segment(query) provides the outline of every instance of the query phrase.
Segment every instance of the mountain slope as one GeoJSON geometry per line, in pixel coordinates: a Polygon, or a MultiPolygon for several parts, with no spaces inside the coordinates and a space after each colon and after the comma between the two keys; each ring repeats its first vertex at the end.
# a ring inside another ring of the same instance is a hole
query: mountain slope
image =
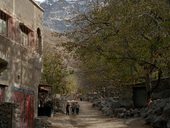
{"type": "Polygon", "coordinates": [[[45,10],[44,17],[44,25],[55,31],[63,33],[63,32],[72,30],[75,27],[71,24],[70,19],[71,19],[80,13],[86,12],[86,11],[90,4],[90,0],[47,0],[39,5],[45,10]]]}

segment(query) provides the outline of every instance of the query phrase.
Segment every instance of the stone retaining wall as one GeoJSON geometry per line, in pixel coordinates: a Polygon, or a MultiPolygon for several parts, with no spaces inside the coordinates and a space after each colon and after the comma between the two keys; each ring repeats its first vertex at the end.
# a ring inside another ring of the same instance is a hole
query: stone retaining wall
{"type": "Polygon", "coordinates": [[[19,113],[18,109],[17,105],[16,105],[12,103],[4,103],[0,105],[0,128],[19,128],[20,126],[20,111],[19,113]]]}

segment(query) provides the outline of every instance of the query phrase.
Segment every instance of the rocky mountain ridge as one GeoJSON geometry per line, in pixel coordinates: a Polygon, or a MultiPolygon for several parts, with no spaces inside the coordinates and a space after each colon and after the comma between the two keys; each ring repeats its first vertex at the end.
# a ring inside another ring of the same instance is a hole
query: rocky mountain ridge
{"type": "Polygon", "coordinates": [[[63,33],[63,32],[72,30],[74,27],[70,21],[73,17],[77,16],[78,14],[86,12],[88,8],[90,5],[91,0],[46,0],[39,5],[45,10],[44,15],[44,25],[53,30],[58,32],[63,33]]]}

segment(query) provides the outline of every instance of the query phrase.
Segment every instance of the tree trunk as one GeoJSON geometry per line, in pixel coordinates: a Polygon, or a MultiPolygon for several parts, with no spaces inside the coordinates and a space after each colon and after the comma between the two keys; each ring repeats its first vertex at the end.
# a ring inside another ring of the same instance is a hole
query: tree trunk
{"type": "Polygon", "coordinates": [[[147,96],[147,97],[148,102],[151,98],[152,94],[156,88],[157,89],[160,85],[162,73],[162,71],[160,68],[158,71],[158,79],[156,84],[153,88],[152,86],[151,73],[147,73],[146,78],[146,82],[147,96]]]}
{"type": "Polygon", "coordinates": [[[158,71],[158,79],[155,87],[153,89],[152,87],[151,94],[152,94],[156,88],[157,89],[160,85],[161,81],[162,71],[160,68],[158,71]]]}
{"type": "Polygon", "coordinates": [[[151,96],[152,85],[151,80],[151,73],[148,72],[146,75],[146,84],[147,96],[147,100],[150,100],[151,96]]]}

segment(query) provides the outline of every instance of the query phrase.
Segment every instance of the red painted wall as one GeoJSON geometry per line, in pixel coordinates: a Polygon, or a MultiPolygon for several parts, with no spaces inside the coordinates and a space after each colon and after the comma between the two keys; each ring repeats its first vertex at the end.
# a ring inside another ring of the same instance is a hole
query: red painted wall
{"type": "Polygon", "coordinates": [[[0,87],[0,105],[4,100],[4,96],[5,88],[4,87],[0,87]]]}
{"type": "Polygon", "coordinates": [[[25,94],[22,92],[15,92],[13,96],[14,102],[19,105],[20,109],[19,107],[21,115],[20,122],[20,128],[33,128],[34,126],[34,95],[25,94]]]}

